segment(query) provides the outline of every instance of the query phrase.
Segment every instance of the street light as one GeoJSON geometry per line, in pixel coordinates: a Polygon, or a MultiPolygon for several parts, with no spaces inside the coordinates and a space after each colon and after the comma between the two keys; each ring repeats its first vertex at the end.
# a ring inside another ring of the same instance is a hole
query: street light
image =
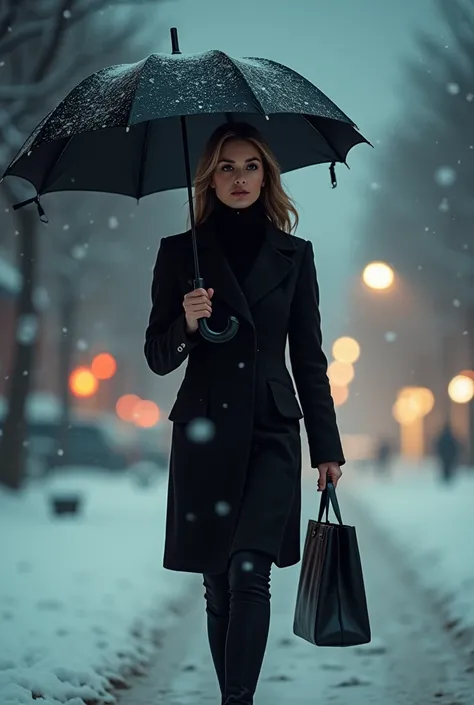
{"type": "Polygon", "coordinates": [[[393,284],[394,278],[394,271],[390,266],[383,262],[370,262],[364,269],[362,277],[364,282],[368,288],[378,290],[386,290],[393,284]]]}
{"type": "Polygon", "coordinates": [[[355,363],[358,359],[360,355],[360,347],[357,341],[350,337],[341,337],[334,342],[332,352],[334,359],[339,362],[348,363],[355,363]]]}
{"type": "Polygon", "coordinates": [[[336,407],[343,405],[347,401],[349,394],[349,390],[347,386],[331,385],[331,395],[333,399],[334,403],[336,407]]]}
{"type": "Polygon", "coordinates": [[[349,384],[354,379],[354,368],[352,364],[347,362],[332,361],[328,367],[328,376],[332,385],[343,387],[349,384]]]}
{"type": "Polygon", "coordinates": [[[133,412],[133,419],[136,425],[145,428],[150,428],[158,424],[160,417],[160,410],[155,402],[148,400],[140,400],[135,406],[133,412]]]}
{"type": "Polygon", "coordinates": [[[404,387],[399,392],[395,403],[392,409],[393,416],[400,425],[401,445],[401,451],[403,455],[414,458],[422,458],[424,451],[424,417],[433,409],[435,401],[433,393],[428,388],[420,387],[404,387]]]}
{"type": "Polygon", "coordinates": [[[134,394],[125,394],[118,399],[116,403],[116,412],[119,418],[124,421],[130,422],[134,422],[133,412],[137,404],[141,399],[138,395],[134,394]]]}
{"type": "Polygon", "coordinates": [[[117,368],[117,364],[115,358],[108,353],[101,353],[95,356],[91,364],[91,370],[98,379],[104,380],[109,379],[114,376],[117,368]]]}
{"type": "Polygon", "coordinates": [[[95,394],[98,388],[98,380],[91,370],[85,367],[78,367],[70,373],[69,382],[70,389],[73,394],[78,397],[89,397],[95,394]]]}
{"type": "Polygon", "coordinates": [[[474,397],[474,380],[463,374],[461,374],[454,377],[450,382],[448,386],[448,393],[452,401],[459,404],[465,404],[470,402],[474,397]]]}

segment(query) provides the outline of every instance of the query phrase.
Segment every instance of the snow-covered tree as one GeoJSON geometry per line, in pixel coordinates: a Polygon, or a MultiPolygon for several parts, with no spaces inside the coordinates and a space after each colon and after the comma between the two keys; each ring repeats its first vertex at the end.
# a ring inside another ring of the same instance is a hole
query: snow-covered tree
{"type": "MultiPolygon", "coordinates": [[[[105,65],[136,60],[131,54],[153,41],[155,47],[160,26],[156,24],[157,11],[163,0],[4,0],[0,4],[0,70],[2,78],[0,89],[0,164],[3,171],[35,126],[74,85],[87,75],[105,65]]],[[[0,482],[14,489],[22,486],[24,465],[25,404],[30,389],[36,349],[35,337],[16,334],[13,368],[9,376],[8,410],[0,440],[0,482]]],[[[42,226],[34,208],[25,208],[8,215],[14,218],[15,246],[22,282],[17,308],[19,333],[25,320],[38,320],[33,293],[38,279],[39,236],[42,226]]],[[[31,195],[20,180],[4,179],[0,191],[7,205],[31,195]]]]}
{"type": "MultiPolygon", "coordinates": [[[[366,215],[361,223],[358,255],[360,264],[376,259],[388,260],[419,299],[427,301],[437,320],[439,340],[445,338],[443,356],[446,362],[440,366],[433,385],[440,383],[441,400],[446,393],[447,371],[454,365],[452,336],[458,330],[458,348],[462,343],[462,332],[468,333],[471,341],[471,366],[474,366],[474,116],[474,0],[438,0],[438,7],[446,28],[442,36],[431,37],[421,30],[415,37],[416,56],[408,59],[399,92],[403,99],[403,109],[397,121],[387,133],[374,158],[373,176],[378,185],[369,198],[365,195],[366,215]]],[[[398,351],[398,357],[405,356],[407,375],[418,355],[417,341],[407,337],[411,346],[398,351]]],[[[425,320],[419,320],[418,325],[422,337],[425,320]]],[[[400,315],[400,321],[408,319],[405,310],[400,315]]]]}

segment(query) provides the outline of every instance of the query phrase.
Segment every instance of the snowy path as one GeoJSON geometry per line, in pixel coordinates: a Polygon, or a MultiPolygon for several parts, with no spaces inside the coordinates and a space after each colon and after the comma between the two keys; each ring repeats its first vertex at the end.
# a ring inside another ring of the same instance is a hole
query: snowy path
{"type": "MultiPolygon", "coordinates": [[[[443,631],[441,615],[432,608],[400,562],[396,547],[388,548],[383,535],[376,531],[367,515],[349,495],[351,482],[345,492],[342,487],[339,495],[345,523],[356,524],[363,562],[374,641],[368,646],[345,649],[323,649],[312,646],[292,635],[292,613],[300,565],[282,570],[274,568],[272,576],[272,621],[268,648],[255,701],[256,705],[312,705],[316,702],[338,705],[429,705],[436,702],[448,705],[474,705],[474,675],[455,651],[450,636],[443,631]]],[[[120,705],[218,705],[220,700],[206,640],[203,591],[200,576],[195,576],[189,593],[187,612],[157,655],[156,663],[148,675],[120,698],[120,705]]],[[[303,528],[310,516],[314,518],[319,497],[312,489],[313,474],[305,478],[303,528]]]]}

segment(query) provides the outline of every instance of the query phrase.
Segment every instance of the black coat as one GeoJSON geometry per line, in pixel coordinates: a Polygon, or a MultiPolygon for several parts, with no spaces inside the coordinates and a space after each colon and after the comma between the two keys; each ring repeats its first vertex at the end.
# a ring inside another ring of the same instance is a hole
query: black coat
{"type": "Polygon", "coordinates": [[[241,324],[236,337],[226,344],[208,343],[199,335],[187,336],[182,299],[192,288],[194,273],[190,232],[164,238],[161,242],[153,274],[151,315],[146,333],[145,354],[150,369],[159,375],[167,375],[188,359],[186,374],[168,418],[173,422],[164,561],[166,569],[215,574],[226,569],[240,514],[239,544],[256,537],[270,527],[272,516],[283,513],[276,562],[281,567],[294,564],[300,560],[301,458],[300,454],[299,421],[304,416],[312,467],[331,461],[345,463],[327,376],[327,360],[322,350],[318,289],[312,243],[279,230],[269,220],[262,248],[241,289],[219,247],[211,219],[197,228],[199,260],[206,287],[215,289],[210,327],[222,330],[230,313],[237,316],[241,324]],[[188,424],[198,417],[212,420],[214,435],[208,442],[198,443],[188,436],[188,424]],[[284,359],[288,339],[292,371],[301,405],[302,412],[284,359]],[[267,514],[264,520],[258,521],[258,501],[267,514]],[[249,482],[260,495],[247,498],[249,482]],[[258,478],[255,473],[255,461],[260,466],[258,478]]]}

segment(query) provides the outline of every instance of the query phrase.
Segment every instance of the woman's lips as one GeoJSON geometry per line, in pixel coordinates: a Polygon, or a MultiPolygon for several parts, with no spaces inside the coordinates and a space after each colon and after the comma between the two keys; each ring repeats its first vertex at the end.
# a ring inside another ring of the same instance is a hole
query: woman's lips
{"type": "Polygon", "coordinates": [[[230,195],[239,196],[247,195],[250,193],[246,191],[235,191],[230,195]]]}

